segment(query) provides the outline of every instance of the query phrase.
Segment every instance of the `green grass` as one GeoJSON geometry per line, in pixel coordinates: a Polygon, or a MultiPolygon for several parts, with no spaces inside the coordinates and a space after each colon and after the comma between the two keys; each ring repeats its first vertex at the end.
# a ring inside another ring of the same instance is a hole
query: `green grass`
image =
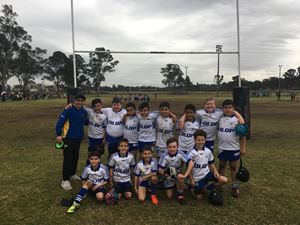
{"type": "MultiPolygon", "coordinates": [[[[73,215],[66,215],[67,208],[60,206],[60,198],[75,196],[81,185],[75,182],[73,191],[66,192],[60,187],[61,177],[62,153],[54,148],[55,136],[54,127],[59,114],[62,110],[65,103],[65,99],[40,101],[0,103],[0,178],[0,204],[0,224],[134,224],[190,224],[299,224],[300,200],[299,186],[300,182],[300,165],[299,140],[300,121],[299,116],[300,102],[281,101],[277,102],[275,98],[265,98],[251,98],[251,138],[247,144],[246,166],[251,172],[251,181],[241,185],[241,195],[239,199],[233,199],[230,195],[230,185],[225,186],[224,199],[225,203],[223,207],[213,207],[204,199],[199,201],[193,200],[187,191],[186,194],[188,202],[186,206],[181,206],[175,201],[166,200],[162,191],[159,192],[160,206],[153,206],[148,202],[141,204],[137,201],[136,197],[129,201],[123,200],[116,206],[109,207],[104,204],[98,204],[94,198],[85,198],[80,209],[73,215]]],[[[172,96],[159,94],[159,99],[155,101],[152,96],[151,109],[157,109],[158,101],[167,100],[171,102],[172,109],[177,115],[181,114],[186,103],[194,103],[199,109],[206,95],[186,95],[172,96]]],[[[82,144],[80,153],[79,172],[83,169],[86,156],[87,143],[85,138],[82,144]]],[[[106,95],[102,98],[105,105],[109,106],[112,95],[106,95]]],[[[224,98],[229,96],[218,97],[218,103],[221,103],[224,98]]],[[[89,102],[93,96],[89,96],[89,102]]]]}

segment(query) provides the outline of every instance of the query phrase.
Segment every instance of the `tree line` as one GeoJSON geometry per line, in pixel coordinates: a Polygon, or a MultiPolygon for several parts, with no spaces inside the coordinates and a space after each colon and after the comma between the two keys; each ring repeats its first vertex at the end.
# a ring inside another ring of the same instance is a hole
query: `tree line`
{"type": "MultiPolygon", "coordinates": [[[[39,47],[34,47],[31,45],[32,41],[32,36],[26,31],[24,27],[20,26],[17,21],[18,14],[13,11],[12,5],[3,5],[0,17],[0,82],[2,89],[6,88],[8,79],[16,77],[23,92],[28,92],[29,84],[34,83],[38,77],[53,82],[58,93],[62,87],[73,87],[73,55],[67,55],[60,51],[55,51],[51,56],[47,55],[47,50],[39,47]]],[[[99,94],[101,85],[105,80],[105,74],[114,72],[116,67],[120,63],[108,52],[103,53],[95,52],[91,52],[87,58],[84,58],[80,55],[76,54],[76,65],[77,81],[78,87],[85,89],[93,89],[99,94]]],[[[224,75],[213,76],[214,84],[207,84],[193,83],[189,76],[185,76],[179,65],[170,63],[162,67],[160,71],[163,77],[162,82],[165,88],[157,88],[157,90],[182,91],[231,91],[233,87],[237,86],[237,76],[233,76],[231,81],[227,82],[223,82],[224,75]]],[[[261,81],[257,80],[253,81],[242,79],[242,85],[247,86],[252,90],[264,89],[277,90],[280,82],[281,89],[300,89],[300,66],[296,69],[288,69],[279,80],[279,76],[272,76],[261,81]]],[[[128,91],[130,88],[122,85],[113,85],[113,87],[101,87],[102,91],[116,90],[117,91],[128,91]]],[[[104,51],[105,47],[96,47],[94,51],[104,51]]],[[[142,89],[153,89],[156,87],[147,86],[143,86],[142,89]]]]}

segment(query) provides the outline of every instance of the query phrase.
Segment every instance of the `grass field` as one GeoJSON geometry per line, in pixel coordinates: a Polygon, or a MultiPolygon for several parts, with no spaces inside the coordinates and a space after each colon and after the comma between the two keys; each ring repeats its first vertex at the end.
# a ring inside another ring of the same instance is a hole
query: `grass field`
{"type": "MultiPolygon", "coordinates": [[[[55,136],[54,127],[59,114],[62,110],[66,99],[20,102],[12,102],[0,103],[0,178],[0,224],[130,224],[134,225],[153,224],[256,224],[300,224],[300,194],[299,190],[300,182],[300,117],[300,102],[291,102],[287,100],[277,102],[274,97],[251,99],[251,138],[247,144],[246,166],[251,172],[251,181],[241,185],[241,195],[239,199],[232,198],[230,194],[230,185],[225,186],[224,199],[225,203],[223,207],[213,207],[204,199],[199,201],[193,200],[187,191],[186,194],[188,202],[186,206],[181,206],[175,201],[166,200],[162,191],[159,192],[160,206],[153,206],[149,201],[141,205],[135,197],[131,200],[121,200],[117,206],[108,207],[104,203],[100,204],[93,198],[85,198],[80,209],[73,215],[66,215],[67,208],[60,206],[61,197],[70,197],[75,196],[81,184],[75,182],[73,191],[66,192],[60,187],[61,177],[62,153],[54,148],[55,136]]],[[[162,100],[169,100],[173,110],[177,115],[181,114],[186,103],[196,103],[197,108],[201,107],[201,103],[206,96],[202,95],[193,95],[173,96],[161,95],[158,100],[151,102],[151,108],[157,109],[158,102],[162,100]]],[[[81,153],[78,174],[82,170],[86,158],[87,144],[85,139],[81,147],[81,153]]],[[[102,97],[105,107],[109,105],[112,96],[107,95],[102,97]]],[[[223,96],[218,99],[219,105],[226,96],[223,96]]]]}

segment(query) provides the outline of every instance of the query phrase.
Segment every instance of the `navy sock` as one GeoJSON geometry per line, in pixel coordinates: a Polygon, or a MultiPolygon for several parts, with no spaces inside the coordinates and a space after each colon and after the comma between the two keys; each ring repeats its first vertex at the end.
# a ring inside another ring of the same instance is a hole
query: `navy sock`
{"type": "Polygon", "coordinates": [[[183,196],[183,191],[178,191],[177,189],[177,197],[182,196],[183,196]]]}
{"type": "Polygon", "coordinates": [[[88,191],[87,189],[83,188],[81,188],[77,196],[76,195],[75,201],[76,203],[80,203],[82,199],[88,191]]]}
{"type": "Polygon", "coordinates": [[[151,187],[151,193],[149,194],[154,195],[155,195],[157,191],[157,185],[152,183],[151,184],[150,189],[151,187]]]}

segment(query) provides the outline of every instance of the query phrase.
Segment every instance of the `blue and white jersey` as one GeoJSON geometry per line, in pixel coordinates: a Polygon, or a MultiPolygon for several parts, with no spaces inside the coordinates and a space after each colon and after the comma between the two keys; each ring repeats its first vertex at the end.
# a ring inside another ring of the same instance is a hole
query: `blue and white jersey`
{"type": "Polygon", "coordinates": [[[101,112],[100,113],[96,113],[93,109],[85,107],[83,108],[86,110],[89,122],[88,129],[88,136],[96,139],[100,139],[104,138],[105,131],[107,120],[107,118],[105,114],[101,112]]]}
{"type": "Polygon", "coordinates": [[[83,180],[87,180],[91,181],[94,185],[100,184],[100,183],[109,181],[109,173],[107,167],[101,164],[100,163],[98,167],[95,171],[92,167],[92,165],[89,165],[84,168],[82,173],[81,178],[83,180]]]}
{"type": "Polygon", "coordinates": [[[116,138],[120,137],[124,135],[124,131],[123,116],[127,113],[125,109],[121,109],[121,111],[117,112],[113,111],[113,109],[111,108],[103,108],[102,111],[107,117],[107,124],[106,131],[108,135],[114,138],[116,138]]]}
{"type": "Polygon", "coordinates": [[[234,116],[223,116],[220,120],[219,122],[218,135],[219,144],[218,145],[219,151],[226,150],[238,150],[240,149],[239,142],[239,137],[235,132],[235,128],[238,123],[238,121],[237,117],[233,115],[234,116]]]}
{"type": "Polygon", "coordinates": [[[113,181],[116,182],[126,182],[131,181],[131,168],[134,168],[135,166],[135,162],[133,154],[129,153],[126,153],[126,156],[122,157],[118,152],[111,155],[111,156],[109,160],[108,165],[111,168],[113,168],[113,181]]]}
{"type": "Polygon", "coordinates": [[[129,143],[138,143],[138,136],[139,138],[138,129],[138,117],[136,116],[127,116],[124,128],[124,138],[128,139],[129,143]]]}
{"type": "Polygon", "coordinates": [[[156,159],[153,159],[152,157],[149,164],[145,164],[144,160],[140,160],[137,164],[134,170],[134,172],[135,176],[139,176],[143,177],[152,173],[157,173],[158,169],[158,165],[156,159]]]}
{"type": "Polygon", "coordinates": [[[164,153],[161,157],[159,161],[159,167],[163,169],[170,168],[168,167],[172,167],[176,168],[177,172],[178,170],[179,172],[183,161],[186,165],[191,159],[185,153],[179,150],[178,149],[175,155],[171,155],[167,152],[164,153]]]}
{"type": "MultiPolygon", "coordinates": [[[[193,121],[185,121],[184,128],[180,130],[178,138],[179,147],[177,148],[182,151],[188,152],[192,150],[195,144],[194,138],[193,135],[194,134],[196,130],[198,130],[200,126],[198,121],[194,119],[193,121]]],[[[178,127],[178,122],[177,125],[178,127]]]]}
{"type": "Polygon", "coordinates": [[[208,148],[204,147],[204,149],[199,150],[195,147],[188,155],[192,160],[194,162],[194,166],[191,172],[193,178],[195,182],[197,182],[202,179],[210,172],[209,165],[213,163],[214,163],[214,157],[212,153],[208,148]]]}
{"type": "Polygon", "coordinates": [[[148,116],[147,117],[143,117],[140,115],[138,115],[139,123],[139,141],[144,142],[155,142],[156,140],[156,119],[158,115],[158,113],[156,112],[150,112],[148,116]]]}
{"type": "Polygon", "coordinates": [[[157,125],[156,142],[156,146],[162,148],[166,148],[166,144],[167,140],[173,137],[174,137],[174,132],[175,124],[173,123],[173,119],[170,117],[164,117],[160,115],[157,118],[157,125]]]}
{"type": "Polygon", "coordinates": [[[196,111],[198,117],[200,121],[200,129],[206,132],[207,133],[207,137],[206,140],[209,141],[214,141],[216,138],[217,133],[218,129],[218,124],[220,119],[223,115],[223,114],[222,110],[218,109],[215,109],[214,112],[210,113],[208,113],[203,109],[201,109],[196,111]]]}

